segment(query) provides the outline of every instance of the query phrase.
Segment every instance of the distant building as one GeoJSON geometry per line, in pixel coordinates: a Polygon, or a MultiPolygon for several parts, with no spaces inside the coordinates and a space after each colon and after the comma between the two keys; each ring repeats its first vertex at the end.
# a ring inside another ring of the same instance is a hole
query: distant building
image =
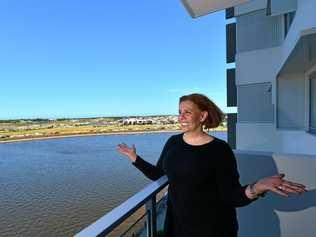
{"type": "Polygon", "coordinates": [[[152,119],[136,118],[125,118],[127,119],[122,119],[121,122],[123,125],[140,125],[153,124],[153,120],[152,119]]]}

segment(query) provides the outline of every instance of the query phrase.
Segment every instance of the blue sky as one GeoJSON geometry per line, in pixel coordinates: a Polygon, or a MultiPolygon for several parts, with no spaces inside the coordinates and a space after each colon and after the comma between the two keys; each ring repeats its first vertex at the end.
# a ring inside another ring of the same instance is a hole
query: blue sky
{"type": "Polygon", "coordinates": [[[23,118],[33,118],[115,116],[165,114],[176,114],[178,110],[178,99],[181,95],[195,92],[204,93],[212,99],[226,112],[226,98],[225,29],[226,22],[223,11],[193,20],[185,10],[180,0],[139,1],[112,1],[92,0],[88,1],[68,0],[45,1],[41,0],[1,0],[0,5],[0,78],[1,82],[0,105],[0,119],[23,118]]]}

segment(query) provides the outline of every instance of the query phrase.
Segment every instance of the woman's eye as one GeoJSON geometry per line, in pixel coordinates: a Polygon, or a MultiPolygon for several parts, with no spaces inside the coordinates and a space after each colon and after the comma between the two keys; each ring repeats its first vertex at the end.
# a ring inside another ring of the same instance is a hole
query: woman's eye
{"type": "Polygon", "coordinates": [[[189,111],[182,111],[184,112],[179,111],[179,115],[184,114],[191,114],[191,112],[189,111]]]}

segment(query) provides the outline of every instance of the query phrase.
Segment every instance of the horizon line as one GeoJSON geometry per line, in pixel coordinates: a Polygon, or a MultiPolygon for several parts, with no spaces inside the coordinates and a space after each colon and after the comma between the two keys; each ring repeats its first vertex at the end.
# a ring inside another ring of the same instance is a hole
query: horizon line
{"type": "MultiPolygon", "coordinates": [[[[78,117],[71,117],[73,116],[67,117],[35,117],[27,118],[23,117],[19,118],[10,118],[4,119],[6,118],[0,118],[0,121],[5,121],[24,120],[54,120],[63,119],[67,120],[72,119],[86,119],[105,118],[113,118],[132,117],[148,117],[167,116],[179,116],[176,114],[152,114],[150,115],[124,115],[106,116],[96,116],[78,117]]],[[[227,115],[229,113],[224,113],[224,115],[227,115]]]]}

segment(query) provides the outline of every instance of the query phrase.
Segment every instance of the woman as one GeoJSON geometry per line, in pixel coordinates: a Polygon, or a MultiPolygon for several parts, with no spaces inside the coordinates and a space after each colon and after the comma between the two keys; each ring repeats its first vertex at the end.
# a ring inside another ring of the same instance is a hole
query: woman
{"type": "Polygon", "coordinates": [[[291,193],[302,193],[306,191],[304,185],[284,180],[284,174],[263,178],[250,185],[241,186],[235,158],[231,149],[227,143],[209,134],[203,130],[217,127],[222,122],[223,112],[208,98],[201,94],[190,94],[180,98],[178,119],[183,133],[170,137],[166,143],[156,166],[150,164],[137,155],[135,146],[129,147],[123,143],[118,145],[118,151],[129,157],[135,167],[142,171],[149,179],[156,180],[166,174],[169,180],[167,213],[164,231],[166,237],[197,237],[201,236],[220,237],[236,237],[238,228],[235,208],[247,205],[267,192],[271,191],[286,197],[291,193]]]}

